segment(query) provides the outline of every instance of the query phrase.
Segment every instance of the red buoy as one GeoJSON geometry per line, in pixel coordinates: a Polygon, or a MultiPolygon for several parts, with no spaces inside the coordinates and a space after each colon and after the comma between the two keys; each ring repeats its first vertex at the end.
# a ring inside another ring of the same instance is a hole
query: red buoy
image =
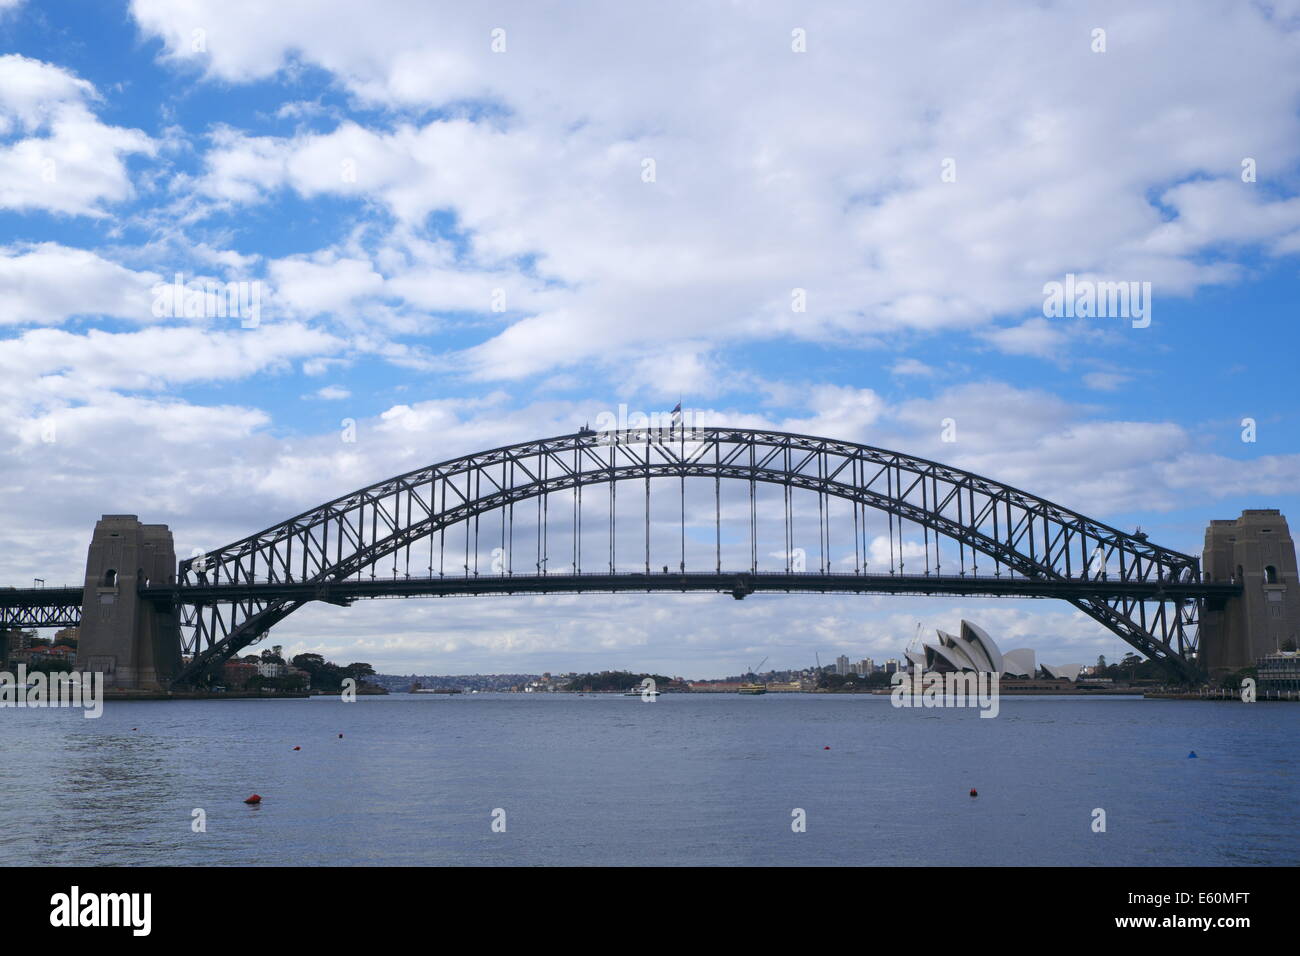
{"type": "Polygon", "coordinates": [[[339,733],[338,736],[339,739],[342,739],[344,735],[341,733],[339,733]]]}
{"type": "Polygon", "coordinates": [[[824,746],[823,750],[829,750],[832,749],[828,746],[824,746]]]}
{"type": "Polygon", "coordinates": [[[971,788],[968,794],[972,797],[977,797],[978,793],[975,788],[971,788]]]}
{"type": "Polygon", "coordinates": [[[300,751],[302,747],[298,746],[294,746],[292,749],[295,751],[300,751]]]}
{"type": "Polygon", "coordinates": [[[260,804],[262,798],[258,794],[254,793],[249,797],[245,799],[244,803],[252,805],[260,804]]]}

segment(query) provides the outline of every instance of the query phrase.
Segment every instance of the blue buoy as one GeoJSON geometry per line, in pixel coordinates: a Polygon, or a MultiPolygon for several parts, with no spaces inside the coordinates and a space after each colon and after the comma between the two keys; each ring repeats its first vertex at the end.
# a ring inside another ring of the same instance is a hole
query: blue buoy
{"type": "Polygon", "coordinates": [[[1193,758],[1197,758],[1198,755],[1197,755],[1195,751],[1190,751],[1188,755],[1189,759],[1193,758]]]}

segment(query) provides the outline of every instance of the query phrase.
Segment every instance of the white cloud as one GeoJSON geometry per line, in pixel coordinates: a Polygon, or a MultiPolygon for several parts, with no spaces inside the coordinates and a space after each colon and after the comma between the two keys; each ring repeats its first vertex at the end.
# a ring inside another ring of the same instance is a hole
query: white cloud
{"type": "Polygon", "coordinates": [[[1053,321],[1038,316],[1016,326],[992,329],[981,335],[1000,351],[1010,354],[1033,356],[1062,362],[1070,353],[1069,344],[1071,339],[1063,319],[1053,321]]]}
{"type": "Polygon", "coordinates": [[[289,323],[262,325],[255,329],[209,330],[191,327],[149,328],[129,333],[113,333],[92,329],[83,334],[53,329],[33,329],[5,342],[0,355],[0,396],[16,401],[106,400],[109,390],[159,390],[176,385],[238,379],[287,367],[291,361],[306,356],[335,353],[345,347],[344,341],[321,331],[289,323]]]}
{"type": "Polygon", "coordinates": [[[1084,383],[1088,388],[1100,391],[1116,391],[1124,384],[1131,380],[1131,376],[1120,372],[1110,371],[1099,371],[1084,374],[1083,379],[1084,383]]]}
{"type": "Polygon", "coordinates": [[[56,66],[16,54],[0,55],[0,137],[19,137],[0,144],[0,208],[23,210],[38,209],[67,214],[103,217],[103,203],[123,200],[134,194],[124,158],[132,154],[154,155],[157,147],[142,131],[106,125],[96,118],[89,107],[98,97],[93,85],[56,66]]]}
{"type": "Polygon", "coordinates": [[[72,248],[51,242],[29,245],[0,247],[0,325],[27,324],[60,324],[74,316],[103,316],[145,322],[153,321],[151,310],[154,297],[151,289],[161,278],[155,273],[132,271],[86,250],[72,248]]]}
{"type": "Polygon", "coordinates": [[[325,312],[346,311],[356,299],[377,293],[382,289],[383,279],[367,261],[323,255],[314,257],[295,257],[272,261],[269,265],[269,273],[274,282],[276,301],[294,313],[310,316],[325,312]]]}
{"type": "Polygon", "coordinates": [[[908,357],[899,359],[889,368],[892,375],[904,377],[929,377],[937,374],[935,369],[916,359],[908,357]]]}
{"type": "MultiPolygon", "coordinates": [[[[194,62],[219,81],[244,82],[302,62],[322,67],[362,103],[391,110],[394,122],[371,128],[349,119],[330,131],[276,138],[219,130],[199,186],[206,195],[230,202],[257,202],[277,190],[378,201],[409,233],[433,211],[452,211],[471,251],[460,272],[495,274],[513,257],[536,256],[537,273],[556,285],[544,300],[514,299],[523,311],[456,362],[478,378],[520,379],[560,367],[625,360],[653,342],[789,337],[861,345],[900,331],[982,327],[995,318],[1041,308],[1043,283],[1072,271],[1152,282],[1161,298],[1241,277],[1234,261],[1204,261],[1207,246],[1297,249],[1297,200],[1239,182],[1239,159],[1256,155],[1275,182],[1300,159],[1300,68],[1287,30],[1260,8],[1110,5],[1092,12],[1109,23],[1110,51],[1100,56],[1089,51],[1091,24],[1065,8],[1005,9],[997,17],[954,3],[942,13],[950,41],[935,45],[932,9],[898,4],[887,15],[818,4],[800,11],[810,52],[790,53],[788,17],[776,9],[670,6],[650,21],[621,7],[595,6],[574,17],[547,3],[512,10],[507,54],[491,54],[486,20],[377,1],[365,24],[290,5],[272,18],[211,0],[137,0],[131,7],[144,32],[162,37],[169,58],[187,61],[190,23],[206,24],[209,54],[194,62]],[[956,182],[939,179],[943,159],[956,159],[956,182]],[[658,163],[655,183],[640,179],[645,157],[658,163]],[[805,313],[790,309],[796,287],[808,293],[805,313]],[[410,118],[436,106],[447,112],[432,121],[410,118]]],[[[1062,343],[1060,331],[1034,321],[989,333],[993,345],[1013,353],[1048,357],[1062,343]]],[[[482,286],[462,274],[442,296],[420,295],[419,281],[382,268],[415,309],[482,303],[482,286]]]]}

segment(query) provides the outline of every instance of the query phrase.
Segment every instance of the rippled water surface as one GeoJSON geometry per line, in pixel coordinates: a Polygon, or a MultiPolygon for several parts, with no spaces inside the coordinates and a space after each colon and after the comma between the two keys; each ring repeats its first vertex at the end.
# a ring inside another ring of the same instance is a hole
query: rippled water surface
{"type": "Polygon", "coordinates": [[[4,709],[0,785],[0,853],[6,864],[993,864],[1104,865],[1300,864],[1300,705],[1005,697],[997,719],[980,719],[976,710],[895,710],[885,696],[771,695],[663,695],[654,703],[614,696],[534,695],[395,695],[344,703],[336,699],[108,703],[102,719],[84,720],[79,711],[4,709]],[[1091,832],[1094,807],[1106,811],[1107,833],[1091,832]],[[793,809],[806,811],[807,832],[791,832],[793,809]],[[192,832],[194,809],[206,811],[206,832],[192,832]],[[505,833],[492,832],[493,810],[504,809],[505,833]],[[265,798],[259,808],[241,803],[253,791],[265,798]]]}

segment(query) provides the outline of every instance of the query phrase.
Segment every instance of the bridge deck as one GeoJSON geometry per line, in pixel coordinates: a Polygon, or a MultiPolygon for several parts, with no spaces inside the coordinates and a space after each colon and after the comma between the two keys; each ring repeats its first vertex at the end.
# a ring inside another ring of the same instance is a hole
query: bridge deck
{"type": "MultiPolygon", "coordinates": [[[[728,593],[739,599],[753,593],[867,593],[1072,599],[1119,597],[1138,600],[1223,599],[1241,593],[1239,584],[1220,582],[1128,582],[1109,580],[1043,580],[1013,576],[966,576],[755,572],[580,573],[576,574],[448,576],[434,578],[356,579],[325,582],[257,582],[241,584],[167,586],[140,589],[141,596],[162,605],[201,605],[215,602],[256,600],[323,601],[344,606],[363,599],[608,592],[728,593]]],[[[83,601],[82,587],[0,588],[0,627],[63,627],[78,625],[83,601]]]]}
{"type": "Polygon", "coordinates": [[[0,607],[41,607],[80,606],[83,602],[83,588],[79,586],[59,586],[57,587],[22,588],[0,588],[0,607]]]}
{"type": "MultiPolygon", "coordinates": [[[[657,592],[781,592],[900,593],[1068,598],[1073,596],[1228,597],[1241,593],[1241,585],[1229,582],[1128,582],[1102,579],[1046,580],[1009,575],[985,576],[754,572],[644,572],[525,575],[496,575],[358,579],[326,582],[256,582],[245,584],[166,586],[140,589],[141,596],[157,601],[192,603],[246,598],[348,601],[367,598],[392,597],[634,591],[657,592]]],[[[0,588],[0,607],[19,608],[81,606],[84,600],[82,587],[0,588]]]]}
{"type": "Polygon", "coordinates": [[[618,573],[453,576],[308,582],[229,584],[142,589],[142,596],[158,601],[189,603],[255,598],[346,603],[359,599],[391,597],[602,592],[719,592],[740,595],[762,592],[857,593],[1012,596],[1054,598],[1089,596],[1163,597],[1167,598],[1226,597],[1240,593],[1240,586],[1232,583],[1177,582],[1127,582],[1108,580],[1043,580],[1012,576],[966,576],[752,572],[618,573]]]}

